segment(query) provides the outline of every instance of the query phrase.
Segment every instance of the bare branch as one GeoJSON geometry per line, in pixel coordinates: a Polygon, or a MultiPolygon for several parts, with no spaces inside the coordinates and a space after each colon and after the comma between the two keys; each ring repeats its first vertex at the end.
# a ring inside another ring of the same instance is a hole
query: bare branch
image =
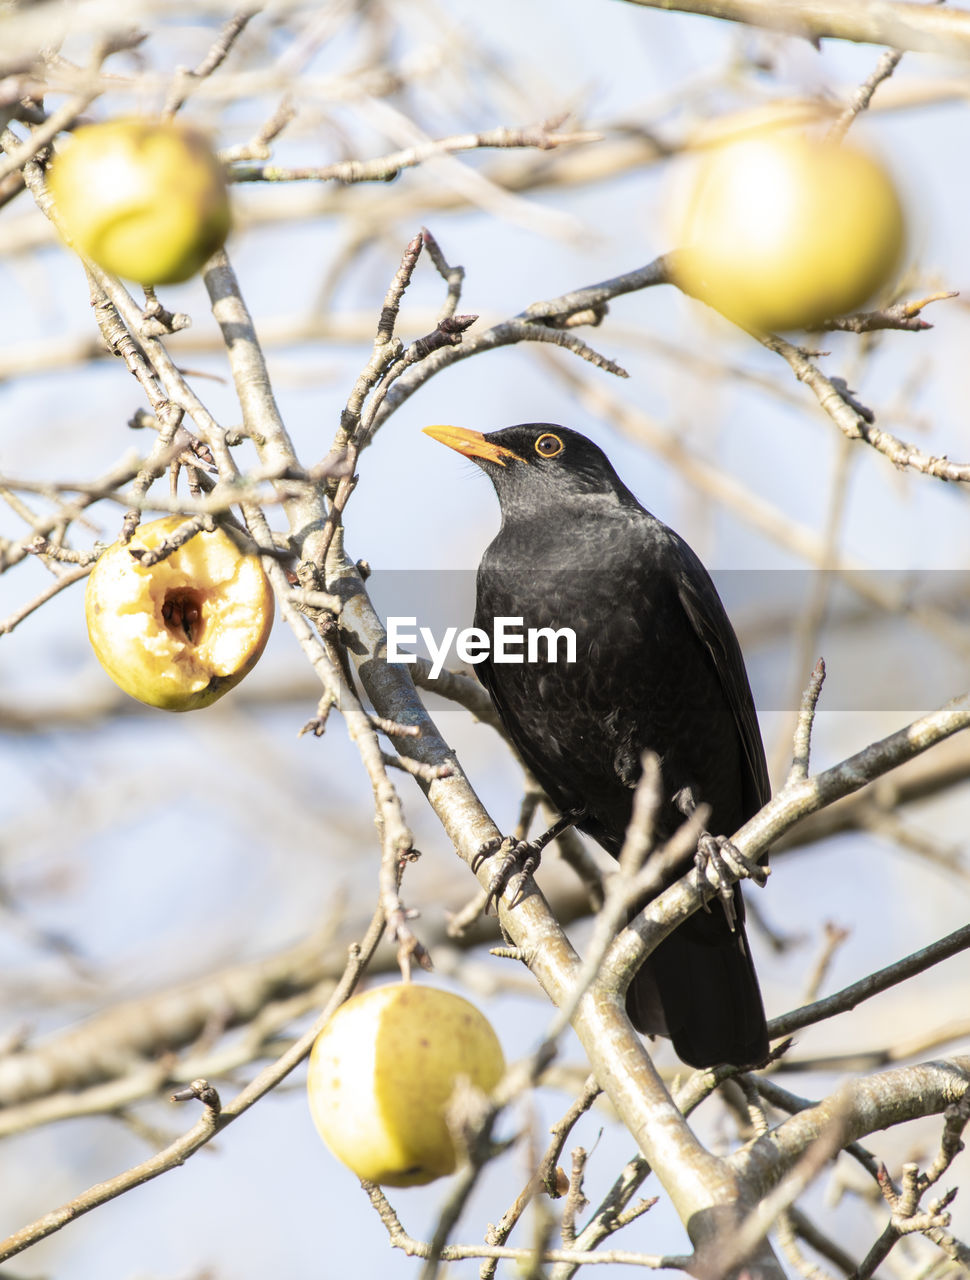
{"type": "Polygon", "coordinates": [[[316,182],[335,181],[346,184],[390,181],[404,169],[422,164],[435,156],[456,154],[460,152],[488,149],[533,149],[548,150],[556,147],[600,141],[602,135],[588,131],[556,132],[561,119],[537,126],[518,129],[501,128],[477,133],[462,134],[418,144],[371,160],[345,160],[322,166],[294,168],[252,163],[234,164],[229,173],[230,181],[237,183],[260,182],[316,182]]]}
{"type": "Polygon", "coordinates": [[[53,141],[58,133],[69,128],[90,103],[98,96],[99,90],[93,88],[69,101],[48,116],[46,120],[32,131],[26,142],[20,143],[12,133],[6,134],[3,141],[5,154],[0,163],[0,183],[13,174],[53,141]]]}
{"type": "Polygon", "coordinates": [[[904,959],[875,972],[834,994],[774,1019],[769,1024],[769,1033],[772,1039],[789,1035],[800,1029],[852,1009],[859,1003],[890,988],[970,947],[970,926],[965,926],[904,959]]]}
{"type": "Polygon", "coordinates": [[[221,65],[251,19],[258,13],[259,9],[242,9],[227,22],[203,59],[192,71],[180,68],[161,114],[163,118],[171,118],[181,109],[198,83],[214,73],[221,65]]]}
{"type": "Polygon", "coordinates": [[[771,335],[759,337],[762,344],[785,359],[798,379],[810,388],[823,409],[848,438],[861,440],[888,458],[897,467],[911,469],[942,480],[964,483],[970,481],[970,463],[954,463],[944,456],[930,455],[876,426],[871,412],[858,404],[844,384],[823,374],[801,349],[781,338],[771,335]]]}
{"type": "Polygon", "coordinates": [[[921,318],[922,309],[934,302],[952,299],[960,295],[954,291],[938,291],[916,301],[896,303],[881,310],[835,318],[824,322],[821,326],[822,331],[840,331],[860,334],[885,330],[920,332],[934,327],[921,318]]]}
{"type": "Polygon", "coordinates": [[[752,25],[801,37],[815,43],[824,38],[834,38],[857,42],[892,46],[899,49],[936,53],[951,57],[970,57],[970,14],[902,0],[862,0],[847,6],[840,0],[626,0],[643,7],[697,14],[752,25]]]}
{"type": "Polygon", "coordinates": [[[750,1193],[764,1196],[788,1174],[794,1160],[810,1150],[838,1115],[841,1126],[841,1146],[870,1133],[923,1116],[939,1114],[965,1097],[970,1084],[970,1058],[957,1056],[947,1060],[904,1067],[844,1083],[840,1091],[822,1102],[802,1110],[773,1129],[769,1135],[728,1156],[728,1161],[750,1193]]]}
{"type": "Polygon", "coordinates": [[[349,997],[381,937],[384,927],[383,912],[379,910],[357,948],[353,948],[342,977],[323,1012],[306,1032],[276,1061],[262,1071],[218,1112],[210,1105],[196,1124],[178,1139],[149,1159],[106,1181],[96,1184],[66,1204],[19,1230],[0,1243],[0,1261],[7,1260],[95,1208],[154,1178],[179,1166],[284,1079],[309,1053],[316,1038],[336,1008],[349,997]]]}
{"type": "Polygon", "coordinates": [[[838,142],[842,139],[857,116],[868,108],[879,85],[892,76],[903,56],[901,51],[894,50],[883,53],[873,71],[853,93],[846,107],[829,129],[827,136],[830,141],[838,142]]]}
{"type": "Polygon", "coordinates": [[[392,1247],[399,1248],[408,1256],[454,1261],[470,1258],[505,1259],[531,1264],[537,1261],[543,1263],[563,1263],[577,1266],[599,1264],[624,1264],[658,1270],[685,1270],[691,1263],[690,1256],[652,1255],[618,1250],[590,1252],[542,1249],[537,1253],[530,1249],[518,1249],[494,1245],[443,1245],[437,1250],[433,1245],[419,1241],[407,1233],[379,1187],[374,1183],[362,1182],[363,1187],[388,1232],[389,1241],[392,1247]]]}
{"type": "Polygon", "coordinates": [[[811,735],[814,719],[826,672],[824,660],[820,658],[817,662],[808,685],[803,693],[794,740],[791,770],[788,776],[788,782],[807,780],[809,770],[811,735]]]}

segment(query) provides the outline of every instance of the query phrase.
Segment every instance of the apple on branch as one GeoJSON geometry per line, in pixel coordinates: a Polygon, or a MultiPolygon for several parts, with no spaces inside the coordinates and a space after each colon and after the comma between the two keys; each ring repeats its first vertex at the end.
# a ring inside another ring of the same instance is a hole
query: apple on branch
{"type": "Polygon", "coordinates": [[[54,199],[58,226],[77,248],[105,270],[148,286],[184,281],[194,274],[226,240],[230,225],[230,204],[223,168],[202,132],[180,124],[136,119],[119,119],[80,127],[53,160],[48,173],[48,188],[54,199]]]}
{"type": "Polygon", "coordinates": [[[859,309],[894,276],[905,246],[905,217],[893,180],[879,160],[856,144],[820,139],[775,122],[743,129],[740,121],[738,137],[707,149],[697,162],[684,206],[674,216],[678,250],[673,257],[673,276],[680,286],[746,328],[761,331],[809,329],[825,320],[859,309]]]}
{"type": "Polygon", "coordinates": [[[139,526],[128,544],[114,543],[96,562],[87,581],[85,607],[89,638],[102,667],[121,689],[147,705],[173,711],[185,711],[207,706],[238,684],[257,662],[269,636],[274,614],[273,594],[257,555],[244,553],[225,531],[199,532],[156,563],[143,563],[144,554],[155,551],[185,524],[185,517],[171,516],[139,526]]]}
{"type": "Polygon", "coordinates": [[[470,1002],[446,991],[409,982],[375,988],[352,998],[338,1009],[318,1037],[311,1052],[307,1082],[310,1111],[321,1137],[332,1153],[361,1178],[395,1187],[422,1185],[455,1171],[457,1155],[447,1118],[450,1100],[461,1077],[486,1093],[496,1085],[506,1069],[501,1046],[489,1022],[470,1002]]]}

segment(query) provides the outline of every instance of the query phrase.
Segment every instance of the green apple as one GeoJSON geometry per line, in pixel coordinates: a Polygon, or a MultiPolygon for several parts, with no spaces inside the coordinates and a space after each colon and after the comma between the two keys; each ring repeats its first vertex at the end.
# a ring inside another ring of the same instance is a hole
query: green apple
{"type": "Polygon", "coordinates": [[[61,229],[80,251],[107,271],[150,286],[187,280],[224,242],[230,226],[230,205],[223,169],[201,132],[179,124],[135,119],[119,119],[80,127],[53,160],[47,177],[61,229]]]}
{"type": "Polygon", "coordinates": [[[768,126],[709,150],[700,159],[676,234],[681,247],[674,259],[674,277],[681,286],[745,327],[762,331],[811,328],[822,321],[858,309],[894,276],[905,246],[904,215],[895,185],[880,161],[855,145],[815,139],[787,128],[768,126]]]}
{"type": "Polygon", "coordinates": [[[449,1102],[460,1076],[484,1092],[493,1088],[505,1072],[502,1048],[489,1022],[470,1002],[446,991],[412,983],[401,983],[373,989],[354,997],[340,1007],[317,1038],[310,1057],[307,1085],[310,1109],[318,1131],[331,1152],[361,1178],[392,1186],[422,1185],[454,1171],[458,1159],[446,1119],[449,1102]]]}
{"type": "Polygon", "coordinates": [[[256,554],[244,554],[224,531],[200,532],[167,557],[148,567],[140,562],[136,553],[155,549],[184,523],[185,517],[171,516],[139,526],[129,544],[116,543],[103,553],[93,567],[86,586],[85,609],[90,641],[103,668],[121,689],[143,703],[174,712],[206,707],[235,686],[254,667],[268,639],[274,615],[273,593],[256,554]]]}

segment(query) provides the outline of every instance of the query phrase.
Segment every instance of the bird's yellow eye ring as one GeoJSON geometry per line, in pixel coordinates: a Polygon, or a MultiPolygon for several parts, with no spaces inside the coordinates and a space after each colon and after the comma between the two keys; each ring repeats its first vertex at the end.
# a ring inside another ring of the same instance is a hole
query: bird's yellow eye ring
{"type": "Polygon", "coordinates": [[[556,435],[552,433],[544,433],[535,442],[535,451],[541,458],[548,459],[556,457],[563,451],[564,446],[562,440],[556,435]]]}

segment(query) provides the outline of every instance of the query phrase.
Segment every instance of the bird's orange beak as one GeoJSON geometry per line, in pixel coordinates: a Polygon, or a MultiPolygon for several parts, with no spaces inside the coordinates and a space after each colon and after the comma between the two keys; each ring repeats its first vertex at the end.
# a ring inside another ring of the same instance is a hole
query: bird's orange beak
{"type": "Polygon", "coordinates": [[[425,434],[466,456],[496,463],[504,467],[509,459],[522,462],[526,461],[512,451],[488,441],[483,433],[450,425],[436,425],[423,428],[425,434]]]}

